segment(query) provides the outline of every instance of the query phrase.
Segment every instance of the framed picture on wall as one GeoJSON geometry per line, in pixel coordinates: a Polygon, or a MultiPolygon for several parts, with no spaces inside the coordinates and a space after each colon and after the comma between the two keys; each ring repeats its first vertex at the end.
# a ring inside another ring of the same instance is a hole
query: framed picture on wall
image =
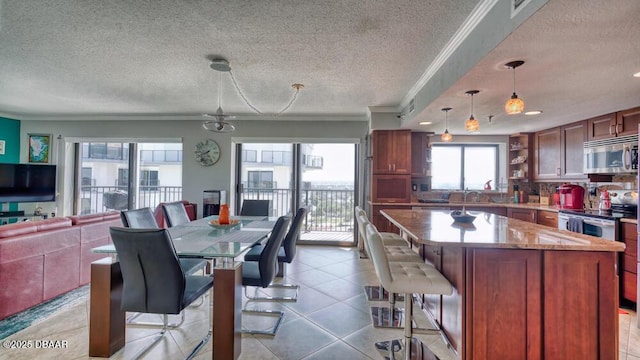
{"type": "Polygon", "coordinates": [[[45,134],[28,134],[28,163],[49,163],[50,161],[51,135],[45,134]]]}

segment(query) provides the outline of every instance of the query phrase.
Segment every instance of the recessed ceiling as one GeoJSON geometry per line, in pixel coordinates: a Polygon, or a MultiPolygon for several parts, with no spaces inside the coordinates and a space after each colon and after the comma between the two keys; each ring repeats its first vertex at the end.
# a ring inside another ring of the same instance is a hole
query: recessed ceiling
{"type": "MultiPolygon", "coordinates": [[[[296,102],[282,118],[339,120],[344,119],[366,120],[369,107],[400,108],[413,87],[478,5],[492,1],[473,0],[439,1],[340,1],[320,2],[256,1],[184,1],[163,0],[105,3],[97,0],[55,1],[3,0],[0,7],[0,115],[20,119],[65,119],[144,118],[191,119],[216,110],[219,74],[209,67],[212,58],[222,57],[228,59],[240,86],[252,104],[267,114],[277,113],[293,96],[292,83],[305,84],[296,102]]],[[[440,108],[449,107],[449,132],[464,135],[463,123],[469,115],[470,103],[465,91],[475,88],[481,91],[474,99],[474,116],[480,120],[480,134],[507,134],[522,131],[533,131],[609,112],[640,105],[640,79],[631,76],[640,71],[640,1],[550,0],[441,94],[406,119],[402,127],[441,133],[445,124],[440,108]],[[543,110],[538,116],[504,115],[504,103],[512,93],[512,73],[502,65],[515,59],[527,62],[516,70],[516,91],[525,100],[525,110],[543,110]],[[432,121],[433,125],[417,125],[422,121],[432,121]]],[[[225,112],[241,119],[256,117],[235,91],[229,78],[223,73],[221,102],[225,112]]],[[[449,58],[447,66],[456,66],[457,58],[449,58]]]]}

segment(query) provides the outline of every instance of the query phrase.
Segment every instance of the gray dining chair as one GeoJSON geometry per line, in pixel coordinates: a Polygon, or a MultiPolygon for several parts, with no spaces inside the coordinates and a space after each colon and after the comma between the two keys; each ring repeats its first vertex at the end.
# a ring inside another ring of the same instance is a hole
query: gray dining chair
{"type": "MultiPolygon", "coordinates": [[[[212,288],[214,279],[210,276],[197,276],[185,274],[181,266],[170,235],[166,229],[143,229],[121,228],[111,227],[110,233],[119,258],[123,281],[121,310],[131,312],[161,314],[163,318],[163,326],[161,332],[153,339],[151,343],[141,350],[134,358],[141,357],[163,338],[169,328],[168,315],[182,313],[185,308],[212,288]]],[[[187,357],[191,359],[207,343],[211,336],[211,325],[207,333],[187,357]]]]}
{"type": "Polygon", "coordinates": [[[240,213],[241,216],[269,216],[270,210],[270,200],[243,200],[242,207],[240,213]]]}
{"type": "Polygon", "coordinates": [[[245,296],[250,299],[245,306],[242,313],[247,313],[259,315],[274,316],[278,317],[275,324],[270,331],[263,330],[241,329],[244,333],[268,335],[275,335],[284,316],[284,311],[260,309],[250,309],[246,308],[249,302],[256,300],[248,296],[248,287],[262,288],[268,287],[274,280],[278,271],[278,252],[282,244],[286,232],[290,222],[290,217],[284,216],[280,216],[276,222],[271,233],[264,246],[257,261],[245,261],[242,265],[242,284],[245,288],[245,296]]]}
{"type": "MultiPolygon", "coordinates": [[[[307,208],[302,207],[297,210],[280,248],[278,252],[277,261],[278,259],[279,266],[284,267],[284,263],[290,263],[294,260],[296,253],[296,244],[300,236],[301,229],[305,218],[308,212],[307,208]]],[[[295,290],[295,294],[292,296],[268,297],[254,297],[249,299],[256,300],[260,299],[264,300],[287,301],[297,301],[299,285],[293,284],[271,284],[268,288],[274,288],[291,289],[295,290]]],[[[255,245],[244,255],[244,261],[258,261],[264,248],[264,245],[255,245]]],[[[280,268],[280,273],[284,276],[284,269],[280,268]]]]}
{"type": "Polygon", "coordinates": [[[165,219],[168,227],[172,227],[189,223],[191,220],[188,215],[184,205],[182,202],[171,202],[162,204],[162,208],[165,219]]]}

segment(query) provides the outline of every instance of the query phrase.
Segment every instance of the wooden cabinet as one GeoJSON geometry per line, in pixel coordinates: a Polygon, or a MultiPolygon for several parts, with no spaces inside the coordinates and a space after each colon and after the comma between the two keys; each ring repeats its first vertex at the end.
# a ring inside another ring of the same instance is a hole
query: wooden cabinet
{"type": "Polygon", "coordinates": [[[637,225],[629,223],[621,223],[621,234],[620,238],[624,241],[626,247],[624,252],[620,256],[620,264],[619,268],[620,278],[620,298],[632,302],[637,303],[637,271],[638,255],[637,251],[638,247],[637,232],[637,225]]]}
{"type": "Polygon", "coordinates": [[[534,175],[534,179],[556,179],[560,177],[560,162],[561,148],[560,144],[561,140],[561,132],[559,127],[536,132],[535,135],[535,152],[534,175]]]}
{"type": "Polygon", "coordinates": [[[612,113],[596,117],[586,120],[588,129],[588,140],[593,140],[604,139],[608,138],[615,137],[615,128],[617,124],[616,113],[612,113]]]}
{"type": "Polygon", "coordinates": [[[468,273],[474,275],[467,280],[466,297],[467,310],[466,325],[466,359],[541,359],[543,343],[542,332],[542,275],[542,256],[540,251],[501,250],[489,249],[472,249],[467,259],[468,273]]]}
{"type": "Polygon", "coordinates": [[[533,209],[511,208],[507,208],[507,217],[534,223],[537,223],[537,210],[533,209]]]}
{"type": "Polygon", "coordinates": [[[411,200],[411,179],[409,175],[374,175],[372,178],[372,202],[398,202],[409,203],[411,200]]]}
{"type": "Polygon", "coordinates": [[[584,143],[587,139],[587,130],[588,122],[584,121],[578,122],[546,130],[535,133],[535,168],[534,179],[541,180],[583,180],[587,178],[583,171],[584,155],[584,143]]]}
{"type": "Polygon", "coordinates": [[[410,209],[410,206],[395,205],[397,206],[392,205],[376,205],[372,206],[371,223],[375,225],[379,232],[390,232],[399,233],[399,229],[389,221],[385,217],[380,214],[380,211],[386,209],[410,209]]]}
{"type": "Polygon", "coordinates": [[[429,136],[433,133],[417,132],[411,132],[411,176],[417,178],[430,176],[431,149],[429,145],[429,136]]]}
{"type": "Polygon", "coordinates": [[[543,225],[555,228],[557,228],[558,224],[558,213],[553,211],[541,210],[537,210],[537,223],[543,225]]]}
{"type": "Polygon", "coordinates": [[[624,110],[616,113],[616,132],[617,136],[634,135],[638,133],[638,126],[640,123],[640,107],[624,110]]]}
{"type": "Polygon", "coordinates": [[[533,134],[531,133],[520,133],[509,136],[509,179],[512,180],[529,180],[533,174],[533,134]]]}
{"type": "Polygon", "coordinates": [[[561,135],[561,152],[560,156],[561,178],[566,179],[584,179],[587,177],[584,173],[584,142],[587,141],[587,121],[577,122],[560,127],[561,135]]]}
{"type": "Polygon", "coordinates": [[[639,107],[600,116],[587,120],[588,124],[588,140],[596,140],[622,136],[633,135],[638,134],[638,124],[640,124],[640,107],[639,107]]]}
{"type": "Polygon", "coordinates": [[[373,167],[372,165],[373,174],[402,174],[411,175],[411,130],[377,130],[373,132],[373,138],[372,142],[373,148],[373,167]]]}

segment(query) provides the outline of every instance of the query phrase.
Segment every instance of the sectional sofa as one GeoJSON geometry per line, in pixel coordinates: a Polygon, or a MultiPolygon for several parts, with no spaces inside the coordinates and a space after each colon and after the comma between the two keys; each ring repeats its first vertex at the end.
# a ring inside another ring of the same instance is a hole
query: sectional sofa
{"type": "Polygon", "coordinates": [[[92,248],[110,243],[109,226],[123,226],[118,211],[87,215],[53,218],[38,221],[29,221],[0,226],[0,320],[86,284],[90,282],[90,263],[105,256],[104,255],[91,253],[92,248]]]}

